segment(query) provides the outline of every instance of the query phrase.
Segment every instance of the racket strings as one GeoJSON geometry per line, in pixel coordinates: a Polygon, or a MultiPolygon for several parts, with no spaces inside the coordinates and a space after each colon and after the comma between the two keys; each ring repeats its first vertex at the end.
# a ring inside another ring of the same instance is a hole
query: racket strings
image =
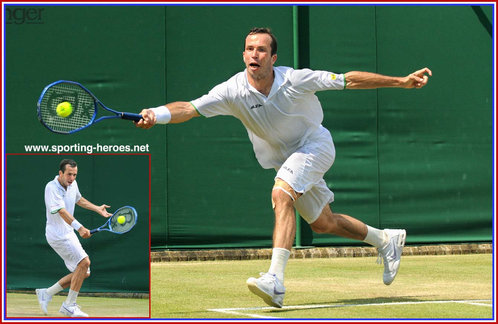
{"type": "Polygon", "coordinates": [[[123,207],[114,213],[110,222],[110,226],[112,231],[118,233],[124,233],[129,231],[135,225],[137,217],[135,210],[131,208],[127,207],[123,207]],[[122,223],[118,223],[118,216],[124,216],[126,220],[122,223]]]}
{"type": "Polygon", "coordinates": [[[96,104],[93,97],[78,85],[67,82],[62,82],[54,85],[47,89],[40,103],[40,117],[43,123],[56,132],[64,133],[68,133],[86,126],[91,123],[94,118],[96,108],[96,104]],[[62,117],[58,115],[56,110],[58,105],[63,102],[68,102],[72,105],[73,109],[70,115],[66,117],[62,117]]]}

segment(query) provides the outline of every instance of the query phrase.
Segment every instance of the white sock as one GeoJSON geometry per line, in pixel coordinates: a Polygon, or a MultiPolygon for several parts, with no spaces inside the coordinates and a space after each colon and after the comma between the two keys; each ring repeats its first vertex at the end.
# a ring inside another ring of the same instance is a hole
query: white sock
{"type": "Polygon", "coordinates": [[[279,281],[283,283],[284,279],[284,271],[288,260],[290,255],[290,251],[286,249],[282,248],[273,248],[272,252],[272,256],[270,268],[268,272],[275,275],[279,281]]]}
{"type": "Polygon", "coordinates": [[[66,299],[66,304],[72,304],[76,303],[76,300],[79,292],[78,291],[74,291],[70,289],[68,295],[66,299]]]}
{"type": "Polygon", "coordinates": [[[383,230],[380,230],[367,225],[367,235],[363,241],[378,248],[383,248],[388,241],[388,240],[387,236],[383,230]]]}
{"type": "Polygon", "coordinates": [[[48,288],[47,289],[47,293],[52,296],[63,290],[63,288],[57,281],[54,285],[48,288]]]}

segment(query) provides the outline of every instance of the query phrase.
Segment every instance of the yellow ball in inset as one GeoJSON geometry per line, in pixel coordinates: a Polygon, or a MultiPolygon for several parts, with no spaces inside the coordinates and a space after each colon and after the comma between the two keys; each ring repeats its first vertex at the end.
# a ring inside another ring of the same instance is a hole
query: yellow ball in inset
{"type": "Polygon", "coordinates": [[[117,217],[117,222],[120,224],[124,224],[126,221],[126,217],[122,215],[121,215],[117,217]]]}
{"type": "Polygon", "coordinates": [[[73,108],[70,102],[64,101],[66,102],[62,102],[57,105],[56,110],[57,115],[64,118],[68,117],[73,112],[73,108]]]}

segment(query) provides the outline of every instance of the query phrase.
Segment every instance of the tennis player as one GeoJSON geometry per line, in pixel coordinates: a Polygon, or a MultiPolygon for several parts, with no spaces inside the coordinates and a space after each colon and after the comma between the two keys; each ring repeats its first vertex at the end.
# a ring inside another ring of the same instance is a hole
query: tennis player
{"type": "Polygon", "coordinates": [[[63,260],[70,273],[62,278],[49,288],[43,289],[35,289],[41,309],[44,314],[48,314],[47,307],[53,296],[64,289],[69,287],[69,292],[67,298],[62,304],[59,311],[67,317],[88,317],[88,314],[84,313],[76,302],[77,297],[84,280],[90,276],[90,260],[74,232],[75,229],[83,239],[91,236],[90,231],[81,224],[73,217],[76,204],[81,207],[95,212],[105,217],[109,217],[113,215],[107,212],[108,205],[96,206],[80,195],[76,179],[78,169],[75,160],[65,159],[60,162],[59,174],[45,186],[46,224],[46,238],[48,243],[63,260]]]}
{"type": "Polygon", "coordinates": [[[282,307],[285,292],[284,281],[284,272],[294,240],[296,230],[295,207],[316,233],[327,233],[363,241],[376,247],[384,262],[383,282],[387,285],[392,283],[398,271],[406,234],[404,229],[379,229],[369,226],[350,216],[332,212],[329,204],[334,201],[334,195],[322,178],[332,165],[335,158],[335,149],[330,132],[322,126],[323,110],[315,92],[326,90],[359,89],[370,89],[386,87],[409,88],[421,88],[426,85],[432,73],[427,67],[403,77],[392,77],[374,73],[354,71],[343,74],[305,69],[296,70],[288,67],[274,67],[277,57],[277,41],[269,28],[253,28],[245,38],[245,47],[242,54],[246,69],[235,75],[227,81],[216,86],[207,94],[190,102],[174,102],[163,106],[142,110],[143,119],[137,123],[138,127],[148,129],[156,124],[180,123],[199,116],[210,117],[220,115],[230,115],[239,119],[246,128],[258,161],[263,168],[272,168],[276,170],[275,182],[272,191],[272,200],[275,217],[272,257],[269,270],[258,278],[248,278],[247,283],[249,289],[271,306],[282,307]]]}

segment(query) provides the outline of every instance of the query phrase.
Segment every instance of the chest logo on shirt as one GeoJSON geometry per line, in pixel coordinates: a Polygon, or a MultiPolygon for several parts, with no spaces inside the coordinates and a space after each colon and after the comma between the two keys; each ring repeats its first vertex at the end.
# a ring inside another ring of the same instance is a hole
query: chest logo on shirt
{"type": "Polygon", "coordinates": [[[264,106],[261,104],[255,104],[251,106],[250,109],[254,109],[264,106]]]}

